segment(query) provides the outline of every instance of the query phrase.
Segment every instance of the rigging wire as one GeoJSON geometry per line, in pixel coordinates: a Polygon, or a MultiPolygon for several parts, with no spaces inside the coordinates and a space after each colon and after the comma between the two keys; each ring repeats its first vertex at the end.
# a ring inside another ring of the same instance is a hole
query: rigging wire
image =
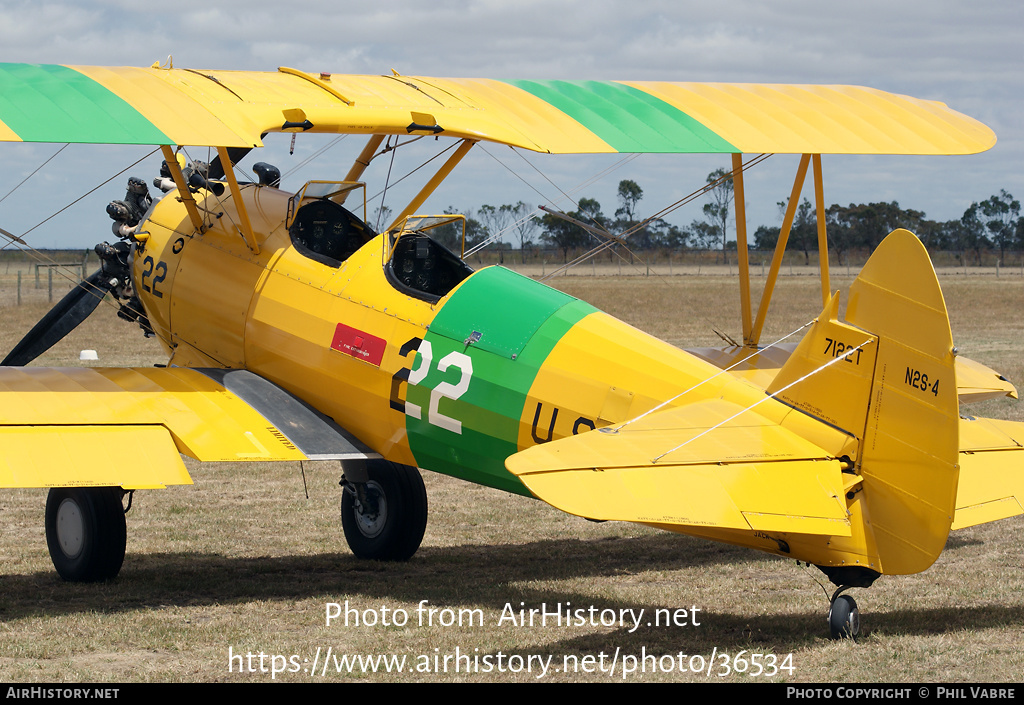
{"type": "MultiPolygon", "coordinates": [[[[116,178],[151,156],[157,152],[159,148],[158,147],[102,182],[82,195],[22,233],[22,239],[27,235],[69,208],[75,205],[116,178]]],[[[0,250],[4,249],[12,243],[8,243],[0,247],[0,250]]],[[[38,253],[38,250],[30,247],[31,250],[38,253]]]]}
{"type": "Polygon", "coordinates": [[[774,399],[778,395],[839,361],[845,360],[853,353],[874,342],[874,339],[868,339],[855,347],[821,365],[808,373],[773,393],[766,396],[729,417],[682,443],[652,459],[650,463],[655,464],[664,457],[680,449],[729,422],[741,415],[770,399],[774,399]]]}
{"type": "MultiPolygon", "coordinates": [[[[578,202],[554,183],[552,180],[531,162],[519,150],[513,150],[525,162],[561,193],[565,198],[578,207],[578,202]]],[[[602,178],[613,170],[619,168],[638,156],[638,153],[634,153],[621,160],[611,168],[600,173],[598,177],[594,177],[589,180],[572,191],[574,193],[588,185],[596,182],[598,178],[602,178]]],[[[617,243],[630,254],[631,258],[634,258],[649,268],[644,259],[635,253],[627,246],[623,242],[617,243]]],[[[606,233],[611,240],[616,239],[607,230],[604,226],[593,218],[591,218],[591,222],[599,229],[606,233]]],[[[625,257],[619,252],[613,249],[613,253],[622,261],[626,261],[625,257]]],[[[635,265],[632,260],[628,263],[639,271],[639,266],[635,265]]],[[[550,276],[554,276],[554,273],[547,277],[543,277],[540,281],[546,281],[550,276]]],[[[548,199],[553,206],[558,205],[548,199]]],[[[590,233],[592,237],[597,237],[592,233],[590,233]]],[[[606,248],[602,248],[599,252],[606,248]]]]}
{"type": "MultiPolygon", "coordinates": [[[[741,165],[740,170],[733,170],[725,174],[714,182],[705,185],[630,228],[619,236],[624,239],[639,231],[653,220],[661,218],[698,198],[725,181],[732,178],[739,172],[744,172],[748,169],[766,160],[772,154],[761,154],[741,165]]],[[[612,240],[601,244],[579,256],[572,261],[563,265],[541,279],[543,281],[571,268],[602,252],[616,243],[612,240]]]]}
{"type": "MultiPolygon", "coordinates": [[[[400,178],[394,181],[390,186],[396,186],[436,159],[442,156],[456,147],[460,143],[454,142],[446,148],[423,162],[400,178]]],[[[411,140],[383,150],[372,157],[370,161],[390,151],[394,151],[398,147],[407,145],[416,140],[411,140]]],[[[386,185],[385,188],[369,197],[367,201],[372,201],[386,192],[388,187],[386,185]]],[[[392,161],[395,155],[392,154],[392,161]]]]}
{"type": "Polygon", "coordinates": [[[44,167],[53,159],[61,153],[64,149],[68,147],[70,143],[66,143],[41,164],[33,171],[1,198],[0,199],[0,203],[1,203],[44,167]]]}
{"type": "MultiPolygon", "coordinates": [[[[379,231],[381,218],[384,212],[386,199],[386,195],[394,162],[395,153],[395,149],[391,148],[391,158],[385,180],[385,184],[381,198],[381,204],[378,208],[375,226],[375,230],[379,231]]],[[[385,147],[385,151],[389,151],[387,149],[390,142],[390,137],[388,137],[385,147]]]]}
{"type": "Polygon", "coordinates": [[[608,433],[616,433],[631,424],[642,419],[648,415],[661,409],[703,385],[744,363],[769,349],[776,347],[789,338],[817,322],[816,318],[805,323],[796,329],[763,348],[755,349],[748,355],[716,373],[710,377],[706,378],[675,396],[662,402],[654,407],[633,418],[628,420],[613,428],[609,427],[600,431],[608,433]]]}
{"type": "Polygon", "coordinates": [[[348,133],[336,136],[333,140],[310,155],[295,165],[282,175],[282,179],[291,175],[296,171],[302,168],[325,153],[347,137],[348,133]]]}
{"type": "MultiPolygon", "coordinates": [[[[0,246],[0,250],[7,249],[9,245],[17,245],[17,249],[25,253],[37,262],[51,266],[51,271],[56,271],[57,275],[74,284],[90,291],[95,295],[100,295],[100,303],[108,306],[116,310],[120,310],[121,304],[106,297],[107,290],[94,285],[74,271],[63,265],[33,246],[21,239],[12,241],[0,246]]],[[[75,205],[157,152],[157,148],[111,176],[27,230],[21,235],[24,237],[61,213],[75,205]]],[[[145,311],[136,311],[124,304],[132,312],[144,315],[145,311]]],[[[6,237],[14,237],[5,231],[0,230],[6,237]]],[[[50,157],[47,162],[62,151],[63,147],[57,153],[50,157]]],[[[164,343],[170,345],[170,341],[161,337],[164,343]]],[[[160,337],[157,332],[153,331],[154,335],[160,337]]]]}
{"type": "MultiPolygon", "coordinates": [[[[578,204],[570,194],[574,194],[601,179],[608,174],[638,157],[639,153],[627,154],[615,163],[566,193],[516,149],[510,146],[510,148],[543,178],[562,194],[564,198],[578,207],[578,204]]],[[[539,207],[524,218],[519,220],[479,243],[466,252],[466,257],[475,254],[521,223],[536,216],[538,212],[539,207]]],[[[559,201],[553,200],[540,191],[524,178],[481,145],[481,149],[495,161],[530,188],[542,199],[553,206],[558,207],[559,201]]],[[[630,254],[642,263],[642,259],[627,247],[623,246],[630,254]]],[[[621,253],[615,252],[620,259],[625,260],[621,253]]]]}

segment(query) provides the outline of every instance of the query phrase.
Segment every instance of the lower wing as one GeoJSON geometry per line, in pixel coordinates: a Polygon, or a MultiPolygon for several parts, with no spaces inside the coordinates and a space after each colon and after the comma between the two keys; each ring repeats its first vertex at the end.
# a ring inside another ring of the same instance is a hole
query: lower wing
{"type": "Polygon", "coordinates": [[[203,461],[256,461],[349,459],[379,457],[341,428],[277,385],[246,370],[200,370],[181,368],[42,368],[0,367],[0,391],[6,402],[0,410],[0,487],[120,486],[125,489],[155,488],[192,483],[179,454],[203,461]]]}

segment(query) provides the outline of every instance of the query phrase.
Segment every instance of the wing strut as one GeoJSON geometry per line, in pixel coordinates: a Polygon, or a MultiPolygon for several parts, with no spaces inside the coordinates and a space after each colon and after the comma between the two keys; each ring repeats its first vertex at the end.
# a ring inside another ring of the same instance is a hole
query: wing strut
{"type": "Polygon", "coordinates": [[[749,265],[749,257],[747,241],[742,153],[732,153],[732,163],[734,194],[736,217],[737,254],[740,285],[742,328],[744,345],[751,346],[757,344],[750,339],[752,328],[749,265]]]}
{"type": "Polygon", "coordinates": [[[830,283],[821,154],[803,154],[798,167],[781,230],[775,248],[771,265],[753,324],[749,324],[750,301],[749,278],[749,262],[746,257],[745,214],[742,203],[742,177],[737,176],[736,168],[740,155],[734,154],[733,158],[738,250],[740,254],[740,287],[743,318],[743,339],[746,346],[757,347],[797,210],[808,167],[813,162],[820,275],[823,306],[830,298],[830,283]]]}
{"type": "Polygon", "coordinates": [[[240,221],[241,236],[253,254],[260,254],[259,246],[255,239],[246,207],[242,199],[239,186],[233,170],[234,166],[229,155],[227,148],[223,147],[217,148],[232,195],[235,202],[240,221]]]}
{"type": "MultiPolygon", "coordinates": [[[[374,157],[376,151],[385,137],[383,134],[370,135],[370,138],[360,154],[356,159],[344,179],[345,182],[355,182],[359,181],[362,175],[374,157]]],[[[343,206],[350,190],[343,190],[330,199],[343,206]]]]}
{"type": "Polygon", "coordinates": [[[820,278],[822,291],[823,307],[828,301],[831,294],[829,272],[829,258],[825,216],[825,206],[823,190],[823,180],[820,154],[813,154],[814,179],[819,260],[820,278]]]}
{"type": "Polygon", "coordinates": [[[390,230],[394,228],[407,217],[413,214],[443,181],[477,141],[465,138],[455,151],[414,198],[386,229],[390,230]]]}
{"type": "Polygon", "coordinates": [[[193,225],[198,233],[202,233],[205,228],[205,224],[182,172],[171,146],[167,145],[160,145],[166,163],[173,179],[178,188],[179,197],[186,210],[193,225]]]}

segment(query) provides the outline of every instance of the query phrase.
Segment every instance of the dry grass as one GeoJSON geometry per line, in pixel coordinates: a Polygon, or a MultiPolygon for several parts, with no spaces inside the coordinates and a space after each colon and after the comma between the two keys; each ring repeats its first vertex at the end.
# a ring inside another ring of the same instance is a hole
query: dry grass
{"type": "MultiPolygon", "coordinates": [[[[791,653],[793,671],[775,677],[793,682],[896,681],[1017,681],[1024,664],[1024,572],[1021,567],[1022,518],[956,532],[933,569],[916,576],[882,579],[869,591],[857,591],[867,633],[858,644],[827,641],[821,573],[759,553],[628,525],[588,523],[533,501],[426,473],[431,516],[423,546],[411,562],[396,565],[357,561],[345,548],[337,516],[337,467],[326,463],[305,465],[308,501],[298,465],[190,465],[196,485],[138,494],[129,517],[128,558],[118,579],[108,584],[76,585],[61,582],[50,566],[43,533],[44,490],[0,492],[0,680],[15,681],[267,681],[271,674],[229,672],[228,652],[295,655],[312,661],[318,649],[346,653],[417,655],[448,654],[550,656],[558,669],[564,656],[651,654],[771,653],[780,660],[791,653]],[[700,626],[623,628],[497,625],[503,608],[558,603],[619,609],[700,608],[700,626]],[[325,603],[347,601],[358,610],[405,609],[411,618],[405,627],[324,625],[325,603]],[[416,625],[416,607],[423,599],[436,608],[480,609],[486,624],[443,627],[416,625]]],[[[718,344],[713,325],[736,335],[738,316],[734,279],[724,276],[660,278],[563,278],[558,285],[677,345],[718,344]]],[[[1024,286],[1020,278],[950,277],[943,282],[960,351],[999,369],[1012,379],[1023,380],[1020,307],[1024,286]]],[[[159,347],[108,311],[95,316],[40,364],[77,364],[80,349],[97,348],[102,365],[161,362],[159,347]]],[[[817,312],[821,299],[814,278],[783,278],[763,340],[788,332],[817,312]]],[[[529,681],[537,674],[336,674],[283,673],[276,680],[529,681]]],[[[0,345],[8,349],[47,307],[44,302],[6,309],[0,345]]],[[[614,676],[604,673],[549,673],[545,680],[621,681],[621,663],[614,676]]],[[[1018,404],[988,402],[976,412],[1022,420],[1018,404]]],[[[708,676],[675,673],[635,675],[627,680],[704,681],[708,676]]],[[[735,675],[717,680],[759,680],[735,675]]]]}

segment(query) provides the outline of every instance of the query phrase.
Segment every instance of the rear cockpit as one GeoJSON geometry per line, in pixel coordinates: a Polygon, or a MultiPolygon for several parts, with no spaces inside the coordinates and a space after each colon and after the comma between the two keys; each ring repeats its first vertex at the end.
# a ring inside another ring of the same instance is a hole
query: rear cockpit
{"type": "Polygon", "coordinates": [[[397,290],[408,295],[434,304],[475,271],[442,242],[464,251],[465,235],[465,217],[460,215],[445,215],[441,216],[410,216],[387,234],[384,271],[388,282],[397,290]]]}

